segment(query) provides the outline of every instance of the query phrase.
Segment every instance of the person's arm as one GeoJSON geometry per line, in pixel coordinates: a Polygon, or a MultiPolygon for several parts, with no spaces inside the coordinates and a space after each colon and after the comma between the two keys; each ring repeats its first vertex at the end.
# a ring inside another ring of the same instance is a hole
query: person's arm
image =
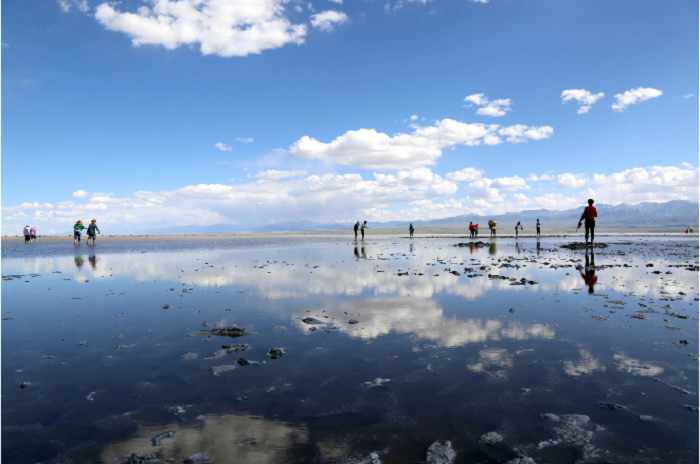
{"type": "Polygon", "coordinates": [[[584,208],[584,210],[580,218],[579,223],[580,224],[585,219],[586,213],[586,208],[584,208]]]}

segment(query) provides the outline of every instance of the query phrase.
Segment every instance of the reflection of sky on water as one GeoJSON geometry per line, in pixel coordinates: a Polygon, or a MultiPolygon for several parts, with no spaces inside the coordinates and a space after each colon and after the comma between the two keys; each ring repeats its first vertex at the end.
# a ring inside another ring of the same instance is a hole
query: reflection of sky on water
{"type": "Polygon", "coordinates": [[[429,340],[445,347],[454,347],[472,343],[494,342],[503,339],[523,340],[530,339],[553,339],[555,334],[553,329],[543,324],[534,324],[512,321],[505,325],[501,320],[472,318],[465,320],[445,317],[437,301],[412,298],[373,298],[343,303],[334,308],[299,312],[292,316],[294,323],[300,330],[307,331],[314,327],[319,329],[332,328],[353,337],[369,340],[394,332],[401,334],[412,334],[422,340],[429,340]],[[326,324],[320,325],[311,325],[304,323],[302,319],[311,316],[326,324]],[[359,320],[356,324],[348,324],[350,319],[359,320]]]}
{"type": "MultiPolygon", "coordinates": [[[[249,286],[259,294],[269,299],[304,298],[310,295],[350,296],[363,294],[408,296],[429,299],[440,292],[474,300],[493,290],[512,292],[587,292],[588,288],[581,273],[575,266],[584,264],[584,254],[576,255],[573,263],[569,255],[557,255],[537,258],[533,250],[521,254],[527,258],[509,263],[519,265],[520,269],[497,267],[503,263],[489,255],[485,249],[416,247],[413,252],[391,254],[385,247],[363,246],[359,260],[370,264],[371,268],[356,269],[355,247],[338,247],[321,250],[284,250],[277,252],[258,250],[251,252],[226,250],[167,253],[89,254],[72,257],[59,256],[49,259],[7,259],[3,262],[9,268],[19,267],[18,271],[24,274],[60,271],[65,274],[74,274],[74,279],[80,282],[90,278],[128,277],[140,281],[157,280],[206,287],[249,286]],[[538,286],[512,286],[505,282],[489,279],[487,274],[500,275],[538,281],[538,286]],[[465,267],[473,268],[481,277],[454,276],[443,270],[447,268],[463,273],[465,267]],[[552,265],[575,265],[552,270],[552,265]],[[397,277],[397,272],[410,272],[407,276],[397,277]]],[[[671,296],[678,298],[681,291],[696,288],[697,274],[683,269],[662,267],[664,273],[649,279],[649,271],[658,270],[645,267],[646,261],[640,256],[625,256],[624,261],[614,255],[598,256],[596,265],[625,264],[631,266],[607,268],[596,271],[595,292],[618,291],[656,298],[671,296]]],[[[689,294],[682,299],[692,299],[689,294]]]]}
{"type": "MultiPolygon", "coordinates": [[[[653,424],[682,424],[691,435],[695,428],[682,404],[697,400],[671,389],[670,384],[697,393],[697,361],[686,355],[697,352],[697,321],[662,314],[666,308],[697,318],[697,272],[666,266],[674,262],[657,250],[649,256],[612,252],[596,254],[596,265],[625,264],[631,267],[596,268],[595,294],[587,293],[591,278],[575,268],[586,260],[583,252],[536,250],[534,241],[470,249],[451,247],[447,241],[400,242],[391,239],[356,247],[352,244],[266,248],[180,250],[175,252],[100,253],[98,248],[72,255],[3,260],[4,274],[23,274],[27,277],[3,282],[3,309],[16,319],[3,322],[3,380],[21,378],[34,384],[25,390],[5,381],[3,420],[17,431],[27,423],[41,424],[41,441],[70,430],[75,418],[65,410],[90,412],[78,419],[82,429],[127,411],[134,411],[131,431],[98,446],[102,462],[116,462],[132,454],[159,451],[178,462],[199,449],[218,462],[305,462],[289,458],[289,450],[307,447],[338,461],[384,447],[397,451],[408,447],[395,437],[426,441],[449,439],[456,426],[477,437],[496,426],[463,419],[462,411],[473,411],[473,417],[489,417],[509,430],[534,426],[526,422],[544,412],[600,414],[599,402],[613,393],[620,403],[633,396],[635,411],[664,418],[653,424]],[[235,324],[257,332],[239,339],[184,336],[191,331],[235,324]],[[224,343],[251,343],[252,350],[207,360],[224,343]],[[154,448],[149,439],[170,429],[177,435],[154,448]],[[488,278],[488,274],[537,281],[538,285],[511,285],[514,281],[488,278]],[[378,377],[392,379],[386,388],[366,388],[363,383],[378,377]],[[284,347],[286,354],[276,361],[264,356],[271,346],[284,347]],[[174,419],[165,408],[181,403],[189,413],[174,419]],[[208,367],[235,364],[235,369],[215,378],[208,367]],[[134,390],[133,385],[146,382],[158,386],[151,394],[134,390]],[[240,355],[266,364],[242,367],[235,362],[240,355]],[[626,317],[642,309],[652,310],[647,321],[626,317]],[[509,401],[522,388],[532,389],[525,400],[509,401]],[[324,324],[310,326],[300,319],[313,316],[324,324]],[[199,354],[195,360],[179,360],[187,351],[199,354]],[[370,445],[358,453],[355,444],[363,439],[370,445]],[[689,347],[677,348],[671,343],[689,339],[689,347]],[[84,398],[91,391],[99,391],[91,403],[84,398]],[[420,402],[429,395],[431,399],[428,411],[420,402]],[[116,351],[117,343],[130,348],[116,351]]],[[[622,431],[596,417],[616,438],[629,440],[629,425],[620,414],[622,431]]],[[[392,462],[417,462],[425,458],[423,448],[409,458],[401,455],[392,462]]],[[[18,448],[8,439],[3,448],[18,448]]],[[[472,454],[473,462],[487,458],[472,454]]]]}
{"type": "Polygon", "coordinates": [[[146,450],[159,456],[162,462],[170,458],[179,463],[196,451],[206,450],[206,456],[212,458],[213,462],[249,464],[265,462],[271,464],[288,462],[285,451],[297,445],[308,443],[308,432],[294,425],[245,414],[201,415],[191,424],[176,421],[161,427],[139,426],[135,436],[125,441],[117,441],[105,447],[101,454],[101,462],[120,462],[136,450],[146,450]],[[154,447],[150,440],[157,435],[167,431],[175,431],[175,437],[161,439],[161,446],[154,447]]]}

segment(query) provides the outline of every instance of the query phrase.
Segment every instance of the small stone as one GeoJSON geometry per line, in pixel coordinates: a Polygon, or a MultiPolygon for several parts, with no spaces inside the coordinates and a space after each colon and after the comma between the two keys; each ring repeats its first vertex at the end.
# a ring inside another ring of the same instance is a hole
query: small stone
{"type": "Polygon", "coordinates": [[[452,464],[456,457],[456,452],[452,448],[451,441],[446,441],[443,443],[436,441],[428,448],[426,460],[426,464],[452,464]]]}
{"type": "Polygon", "coordinates": [[[208,462],[212,460],[211,458],[207,457],[206,457],[204,453],[200,451],[194,453],[188,457],[184,460],[184,463],[188,464],[200,462],[208,462]]]}
{"type": "Polygon", "coordinates": [[[179,406],[175,406],[173,407],[169,407],[167,411],[177,415],[180,415],[186,412],[187,411],[179,406]]]}
{"type": "Polygon", "coordinates": [[[482,435],[479,441],[483,443],[490,444],[495,444],[500,442],[503,440],[503,436],[496,432],[489,432],[483,435],[482,435]]]}

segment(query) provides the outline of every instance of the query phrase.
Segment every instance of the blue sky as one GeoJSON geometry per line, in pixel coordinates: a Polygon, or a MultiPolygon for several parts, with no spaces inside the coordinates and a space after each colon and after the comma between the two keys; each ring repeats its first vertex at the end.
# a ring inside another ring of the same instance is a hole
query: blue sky
{"type": "Polygon", "coordinates": [[[475,212],[485,214],[525,209],[574,207],[591,195],[604,204],[698,198],[698,2],[619,1],[558,2],[552,1],[355,1],[203,0],[196,9],[189,0],[127,1],[112,5],[96,0],[28,1],[3,3],[2,28],[2,182],[3,233],[12,233],[29,221],[48,231],[66,231],[75,220],[96,217],[103,223],[134,230],[186,224],[263,224],[287,220],[424,219],[475,212]],[[582,114],[580,100],[561,101],[566,90],[603,94],[582,114]]]}

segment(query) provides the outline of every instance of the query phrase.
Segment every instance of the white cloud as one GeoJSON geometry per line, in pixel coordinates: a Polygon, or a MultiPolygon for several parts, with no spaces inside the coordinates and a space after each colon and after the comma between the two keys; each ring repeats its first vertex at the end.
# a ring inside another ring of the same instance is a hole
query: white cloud
{"type": "Polygon", "coordinates": [[[664,93],[660,90],[650,88],[646,88],[638,87],[640,88],[628,90],[622,94],[615,95],[617,102],[612,105],[613,110],[620,112],[624,111],[628,106],[640,103],[649,99],[659,97],[664,93]]]}
{"type": "Polygon", "coordinates": [[[28,203],[30,202],[25,202],[20,205],[20,208],[25,209],[29,209],[50,208],[48,209],[53,208],[53,205],[48,203],[42,203],[36,202],[28,203]]]}
{"type": "Polygon", "coordinates": [[[553,128],[549,126],[533,127],[517,124],[519,125],[510,126],[499,130],[498,133],[501,135],[507,136],[506,140],[509,142],[516,143],[524,142],[528,139],[536,140],[540,140],[548,138],[553,134],[553,128]]]}
{"type": "Polygon", "coordinates": [[[475,181],[481,178],[485,171],[470,167],[468,167],[459,171],[453,172],[446,174],[446,178],[450,180],[457,181],[475,181]]]}
{"type": "Polygon", "coordinates": [[[484,4],[489,2],[489,0],[471,0],[472,2],[477,3],[482,3],[484,4]]]}
{"type": "Polygon", "coordinates": [[[310,19],[311,26],[318,28],[322,31],[327,32],[331,32],[336,25],[342,24],[348,21],[348,19],[345,13],[337,11],[328,10],[311,16],[310,19]]]}
{"type": "Polygon", "coordinates": [[[583,174],[564,173],[557,176],[557,183],[562,186],[568,188],[577,188],[583,186],[588,180],[587,175],[583,174]]]}
{"type": "Polygon", "coordinates": [[[261,171],[251,177],[260,179],[269,180],[277,180],[285,178],[294,177],[308,174],[308,172],[304,170],[294,170],[290,171],[280,170],[268,170],[264,171],[261,171]]]}
{"type": "Polygon", "coordinates": [[[685,162],[683,162],[679,164],[681,167],[688,169],[693,169],[693,165],[689,163],[685,162]]]}
{"type": "Polygon", "coordinates": [[[551,136],[553,129],[547,126],[539,127],[531,127],[519,125],[499,129],[500,125],[487,125],[479,123],[468,124],[449,119],[443,119],[430,126],[424,127],[417,125],[412,125],[414,132],[410,134],[397,134],[390,136],[372,129],[362,129],[355,131],[349,131],[329,143],[324,143],[305,135],[290,147],[289,152],[300,158],[334,160],[341,164],[368,169],[397,169],[433,165],[442,153],[441,149],[459,144],[473,146],[482,144],[491,145],[503,143],[497,134],[506,135],[509,142],[524,142],[527,138],[537,140],[551,136]]]}
{"type": "Polygon", "coordinates": [[[217,148],[222,151],[232,151],[233,149],[233,148],[221,142],[220,142],[213,145],[217,148]]]}
{"type": "Polygon", "coordinates": [[[83,190],[78,190],[71,195],[75,198],[86,198],[89,194],[87,191],[83,190]]]}
{"type": "Polygon", "coordinates": [[[688,95],[684,95],[683,98],[688,99],[696,96],[693,94],[686,94],[688,95]]]}
{"type": "Polygon", "coordinates": [[[334,3],[341,4],[343,3],[343,0],[329,0],[329,1],[334,3]]]}
{"type": "Polygon", "coordinates": [[[604,97],[604,93],[592,94],[591,92],[584,89],[572,89],[563,91],[561,95],[562,100],[562,104],[574,99],[578,101],[579,107],[577,113],[580,114],[586,113],[590,110],[592,105],[594,104],[600,99],[604,97]]]}
{"type": "Polygon", "coordinates": [[[416,115],[412,115],[410,118],[411,121],[416,121],[418,118],[418,116],[416,115]]]}
{"type": "Polygon", "coordinates": [[[676,167],[652,166],[647,168],[639,167],[608,175],[594,174],[593,179],[598,186],[595,191],[591,191],[591,196],[595,195],[596,202],[609,204],[651,202],[660,202],[674,200],[685,200],[698,201],[699,169],[683,169],[676,167]]]}
{"type": "Polygon", "coordinates": [[[284,8],[285,0],[240,0],[233,2],[226,0],[149,0],[150,7],[145,5],[138,8],[136,13],[118,11],[113,7],[117,4],[103,3],[98,5],[95,11],[95,18],[107,29],[124,33],[130,37],[135,46],[147,44],[160,45],[168,49],[174,49],[182,45],[199,45],[201,53],[205,55],[215,54],[223,57],[244,56],[251,54],[258,54],[265,50],[278,48],[290,43],[302,44],[307,31],[307,26],[302,24],[292,24],[284,16],[284,8]]]}
{"type": "Polygon", "coordinates": [[[244,143],[251,143],[254,141],[253,138],[239,138],[241,137],[237,138],[234,140],[244,143]]]}
{"type": "Polygon", "coordinates": [[[470,107],[473,105],[480,106],[476,114],[493,117],[496,117],[505,115],[507,111],[511,111],[510,105],[512,104],[511,99],[502,99],[491,101],[488,100],[483,93],[481,94],[475,94],[465,97],[464,101],[468,103],[465,107],[470,107]]]}
{"type": "Polygon", "coordinates": [[[555,176],[550,174],[545,173],[540,176],[538,176],[535,174],[531,174],[526,180],[529,182],[547,181],[556,179],[555,178],[555,176]]]}
{"type": "Polygon", "coordinates": [[[86,0],[57,0],[58,3],[62,11],[68,13],[73,6],[82,12],[89,12],[89,7],[86,0]]]}

